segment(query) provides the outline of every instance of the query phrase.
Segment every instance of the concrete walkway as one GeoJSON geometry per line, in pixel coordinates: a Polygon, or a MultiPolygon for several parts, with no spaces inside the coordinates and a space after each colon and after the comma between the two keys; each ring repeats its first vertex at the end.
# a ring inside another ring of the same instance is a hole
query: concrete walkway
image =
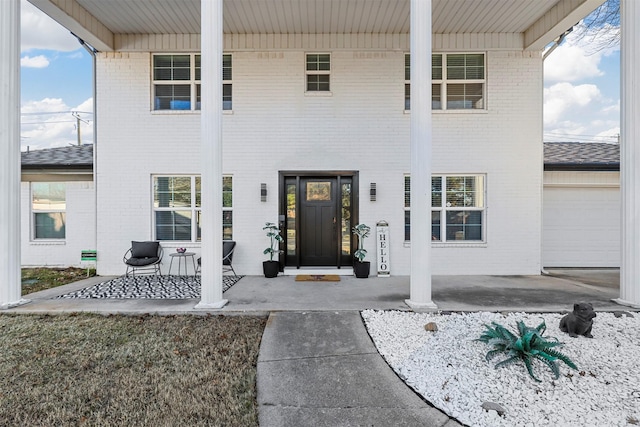
{"type": "Polygon", "coordinates": [[[438,410],[430,406],[406,386],[395,374],[377,352],[368,335],[358,312],[347,311],[333,312],[284,312],[272,313],[264,333],[259,356],[257,371],[259,422],[261,427],[306,426],[442,426],[452,427],[461,425],[438,410]]]}

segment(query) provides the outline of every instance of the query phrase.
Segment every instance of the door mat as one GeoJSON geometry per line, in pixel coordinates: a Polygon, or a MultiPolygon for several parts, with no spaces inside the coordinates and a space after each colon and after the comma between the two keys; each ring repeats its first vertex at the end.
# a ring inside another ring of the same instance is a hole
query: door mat
{"type": "Polygon", "coordinates": [[[296,275],[295,281],[311,281],[332,282],[336,282],[340,281],[340,276],[338,275],[296,275]]]}

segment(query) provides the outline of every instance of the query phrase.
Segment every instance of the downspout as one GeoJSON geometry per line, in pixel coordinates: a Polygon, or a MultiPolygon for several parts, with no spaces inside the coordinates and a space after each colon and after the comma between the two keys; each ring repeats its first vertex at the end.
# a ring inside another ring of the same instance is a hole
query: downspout
{"type": "MultiPolygon", "coordinates": [[[[543,53],[543,58],[542,56],[543,63],[547,58],[556,48],[562,44],[568,34],[569,35],[573,30],[573,26],[572,26],[553,41],[553,45],[543,53]]],[[[544,265],[541,265],[541,275],[545,276],[549,276],[551,274],[546,270],[544,269],[544,265]]],[[[541,185],[542,186],[541,193],[544,201],[544,170],[543,171],[543,179],[541,185]]],[[[542,204],[542,219],[544,219],[544,202],[542,204]]],[[[542,240],[541,254],[545,253],[544,252],[544,243],[542,240]]],[[[542,237],[544,234],[544,223],[540,224],[543,228],[541,235],[542,237]]],[[[544,153],[543,155],[543,165],[544,163],[544,153]]],[[[544,259],[541,255],[541,261],[544,259]]],[[[544,147],[544,140],[543,145],[544,147]]]]}
{"type": "MultiPolygon", "coordinates": [[[[99,51],[88,44],[82,39],[73,33],[70,33],[76,37],[81,46],[92,56],[92,87],[93,109],[94,118],[93,121],[93,165],[92,169],[94,188],[94,243],[96,247],[95,249],[97,252],[97,232],[98,210],[98,202],[97,191],[98,187],[97,178],[97,162],[98,158],[97,154],[98,150],[97,139],[97,102],[96,98],[97,90],[97,84],[96,55],[99,51]]],[[[96,262],[96,276],[97,274],[97,260],[96,262]]]]}
{"type": "Polygon", "coordinates": [[[573,26],[572,26],[562,34],[554,40],[552,45],[543,55],[543,62],[556,48],[562,44],[568,34],[569,35],[573,30],[573,26]]]}

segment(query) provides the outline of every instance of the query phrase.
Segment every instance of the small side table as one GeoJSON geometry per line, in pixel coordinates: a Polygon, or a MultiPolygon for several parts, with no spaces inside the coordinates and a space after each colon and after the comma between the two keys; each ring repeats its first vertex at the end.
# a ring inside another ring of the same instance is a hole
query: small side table
{"type": "Polygon", "coordinates": [[[174,259],[177,258],[178,260],[178,275],[181,275],[181,264],[184,263],[184,275],[188,275],[188,267],[187,258],[191,258],[194,270],[194,275],[196,270],[195,259],[195,252],[188,252],[180,253],[176,252],[170,254],[171,260],[168,274],[171,275],[172,265],[174,259]]]}

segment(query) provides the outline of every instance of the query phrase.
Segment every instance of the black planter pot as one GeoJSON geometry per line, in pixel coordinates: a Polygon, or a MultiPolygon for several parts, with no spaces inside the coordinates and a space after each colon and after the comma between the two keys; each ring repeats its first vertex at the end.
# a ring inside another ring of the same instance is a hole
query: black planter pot
{"type": "Polygon", "coordinates": [[[364,262],[355,261],[353,267],[356,278],[368,278],[370,271],[370,262],[368,261],[362,261],[364,262]]]}
{"type": "Polygon", "coordinates": [[[264,276],[267,278],[272,278],[277,277],[279,270],[279,262],[277,261],[264,261],[263,264],[263,268],[264,276]]]}

